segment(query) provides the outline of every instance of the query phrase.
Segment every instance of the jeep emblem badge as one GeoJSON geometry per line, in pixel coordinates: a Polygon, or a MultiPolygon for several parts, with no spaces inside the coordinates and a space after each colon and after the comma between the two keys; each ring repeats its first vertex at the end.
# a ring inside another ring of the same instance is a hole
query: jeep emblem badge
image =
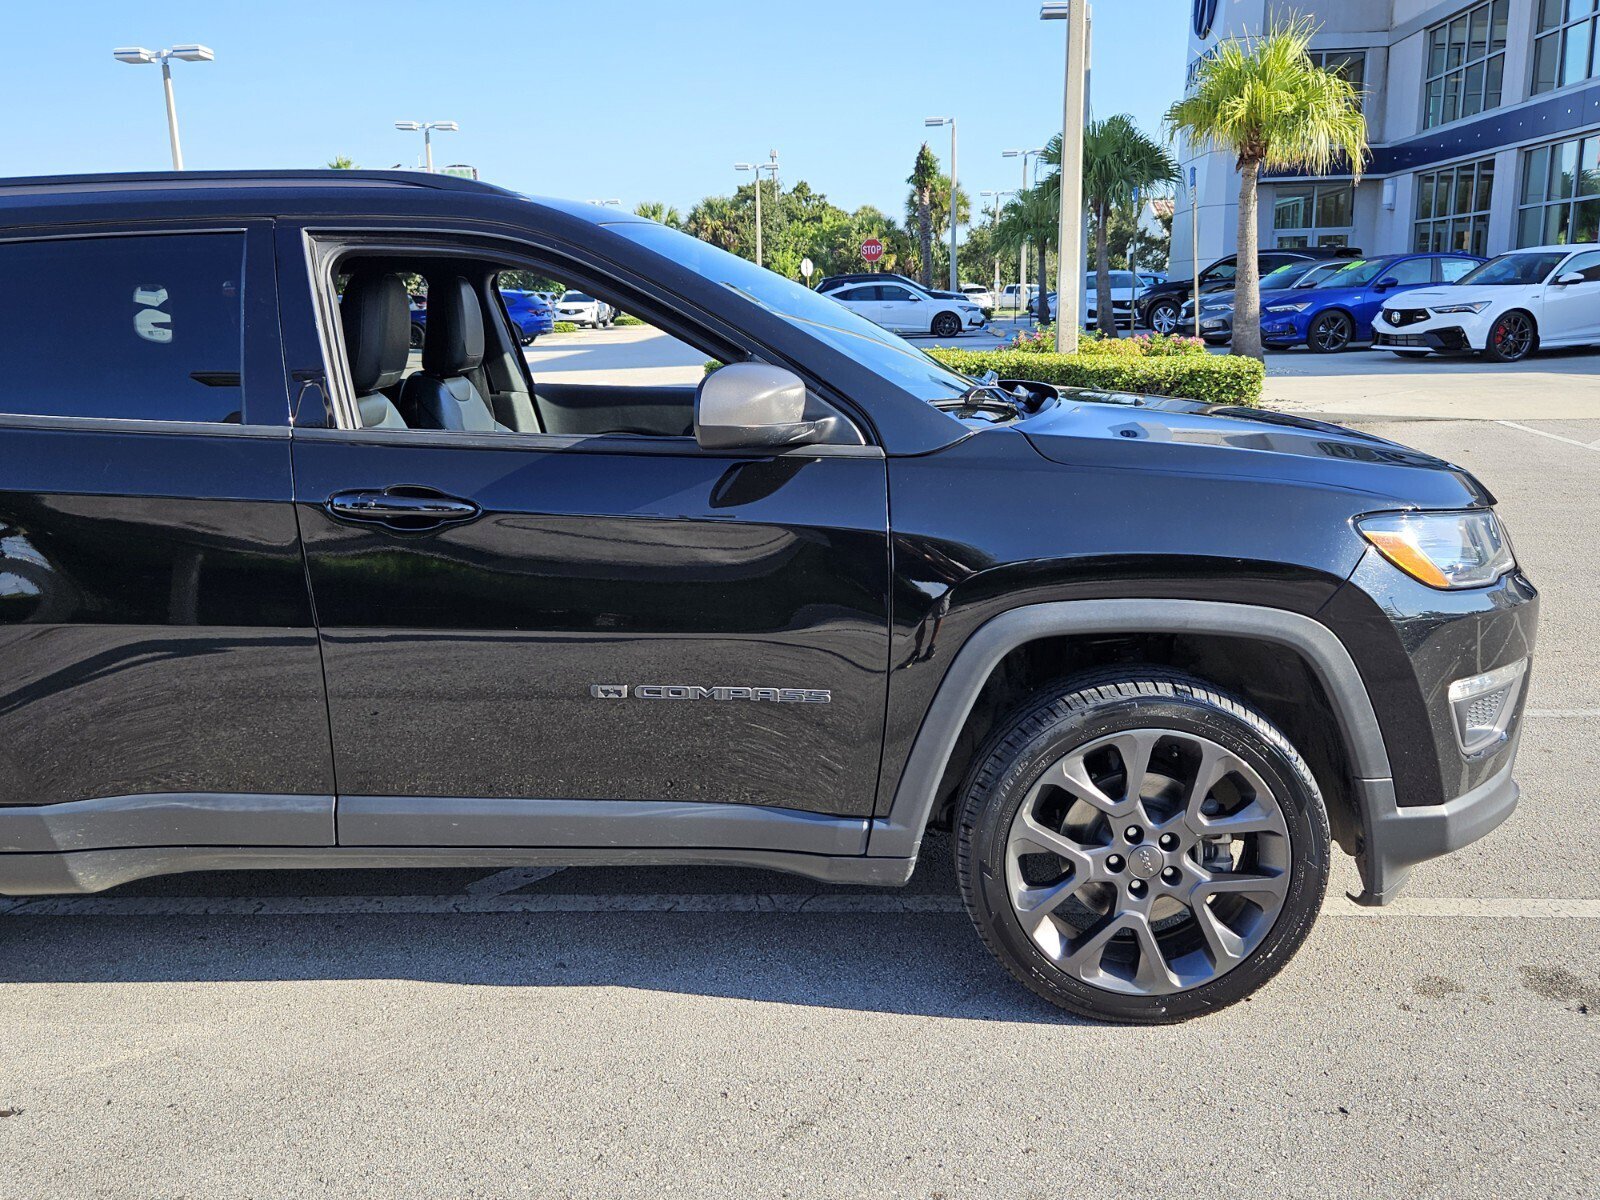
{"type": "Polygon", "coordinates": [[[629,686],[625,684],[619,685],[604,685],[596,684],[591,686],[590,691],[593,697],[603,699],[627,699],[629,691],[629,686]]]}

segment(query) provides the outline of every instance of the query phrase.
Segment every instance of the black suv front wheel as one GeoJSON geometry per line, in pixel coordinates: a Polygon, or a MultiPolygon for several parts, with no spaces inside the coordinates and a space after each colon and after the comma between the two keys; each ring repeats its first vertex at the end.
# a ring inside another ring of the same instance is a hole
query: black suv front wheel
{"type": "Polygon", "coordinates": [[[1249,996],[1282,968],[1307,936],[1325,894],[1331,845],[1327,815],[1315,781],[1294,746],[1258,712],[1193,677],[1152,669],[1086,677],[1053,687],[997,732],[975,762],[958,814],[957,866],[964,902],[986,945],[1019,980],[1050,1002],[1088,1017],[1135,1023],[1169,1023],[1216,1010],[1249,996]]]}

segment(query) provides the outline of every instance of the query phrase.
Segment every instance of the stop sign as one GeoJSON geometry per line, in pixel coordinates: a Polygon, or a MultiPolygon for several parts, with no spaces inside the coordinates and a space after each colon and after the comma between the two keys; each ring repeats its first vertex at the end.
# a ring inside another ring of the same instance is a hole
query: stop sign
{"type": "Polygon", "coordinates": [[[883,243],[878,238],[868,238],[862,243],[861,252],[863,259],[869,263],[874,263],[882,258],[884,251],[883,243]]]}

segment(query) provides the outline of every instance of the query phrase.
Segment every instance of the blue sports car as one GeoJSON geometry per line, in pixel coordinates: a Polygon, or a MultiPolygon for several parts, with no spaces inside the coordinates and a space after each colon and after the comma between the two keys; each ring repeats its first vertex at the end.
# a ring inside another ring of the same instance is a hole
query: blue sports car
{"type": "Polygon", "coordinates": [[[1261,332],[1264,345],[1277,350],[1303,344],[1319,354],[1343,351],[1356,342],[1370,342],[1374,336],[1372,322],[1389,298],[1408,289],[1454,283],[1485,260],[1464,253],[1422,253],[1353,260],[1311,289],[1266,291],[1261,294],[1261,332]]]}
{"type": "MultiPolygon", "coordinates": [[[[509,318],[516,329],[522,345],[530,345],[540,334],[552,332],[554,323],[554,311],[552,305],[535,293],[501,288],[500,292],[509,318]]],[[[422,347],[425,336],[427,312],[425,304],[419,306],[414,299],[410,307],[410,343],[413,349],[422,347]]]]}

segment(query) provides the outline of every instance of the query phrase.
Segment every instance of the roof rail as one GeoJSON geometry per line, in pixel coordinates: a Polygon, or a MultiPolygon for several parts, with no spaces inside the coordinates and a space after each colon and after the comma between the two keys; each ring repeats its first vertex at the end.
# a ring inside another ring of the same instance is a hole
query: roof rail
{"type": "Polygon", "coordinates": [[[508,190],[489,183],[449,175],[402,170],[291,169],[287,170],[183,171],[108,173],[0,178],[0,188],[24,187],[36,189],[59,185],[79,188],[101,186],[111,189],[121,185],[153,185],[170,184],[177,189],[285,183],[326,184],[356,183],[509,194],[508,190]]]}

